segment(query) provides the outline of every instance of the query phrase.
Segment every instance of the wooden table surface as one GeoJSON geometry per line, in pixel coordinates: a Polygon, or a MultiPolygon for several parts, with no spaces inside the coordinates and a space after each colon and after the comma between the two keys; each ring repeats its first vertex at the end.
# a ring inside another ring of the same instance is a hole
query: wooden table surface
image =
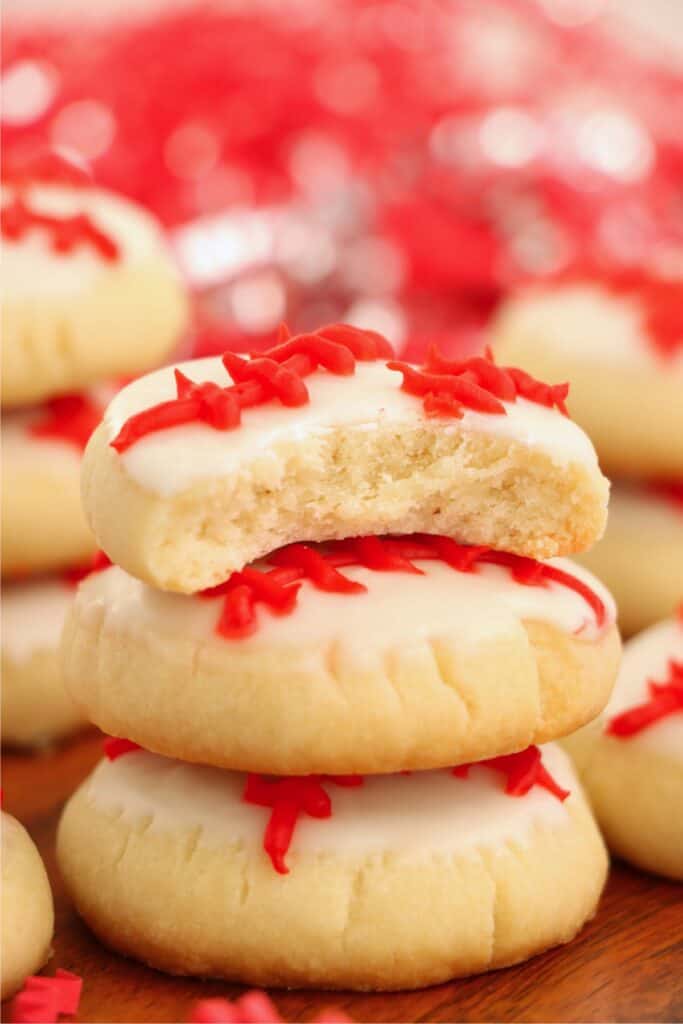
{"type": "MultiPolygon", "coordinates": [[[[680,1021],[683,1017],[683,888],[615,864],[597,916],[571,945],[537,957],[524,965],[412,993],[380,995],[275,992],[275,1003],[288,1021],[309,1021],[321,1007],[334,1003],[358,1021],[680,1021]]],[[[101,739],[91,733],[51,754],[34,757],[6,753],[3,759],[4,808],[25,823],[43,854],[54,889],[56,905],[55,954],[46,968],[51,975],[57,966],[75,971],[85,979],[79,1020],[83,1022],[185,1022],[193,1000],[210,996],[238,994],[238,989],[224,984],[170,978],[109,952],[93,938],[72,909],[59,878],[54,855],[55,831],[62,803],[100,756],[101,739]]]]}

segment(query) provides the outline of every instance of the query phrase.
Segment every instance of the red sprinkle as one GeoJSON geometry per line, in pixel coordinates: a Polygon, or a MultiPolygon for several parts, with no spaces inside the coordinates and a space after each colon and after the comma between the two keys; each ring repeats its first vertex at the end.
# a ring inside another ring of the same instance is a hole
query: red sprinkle
{"type": "Polygon", "coordinates": [[[606,725],[605,732],[621,739],[627,739],[641,732],[671,714],[683,712],[683,661],[673,660],[669,661],[667,678],[662,682],[648,680],[649,697],[641,703],[613,717],[606,725]]]}
{"type": "Polygon", "coordinates": [[[537,746],[533,745],[519,752],[458,766],[451,771],[456,777],[467,778],[471,767],[486,767],[502,773],[506,776],[505,793],[511,796],[525,796],[535,785],[546,789],[560,801],[564,801],[569,795],[569,791],[561,788],[543,765],[541,751],[537,746]]]}
{"type": "Polygon", "coordinates": [[[20,1024],[50,1024],[57,1021],[60,1014],[73,1015],[78,1012],[82,989],[82,978],[71,972],[58,968],[54,977],[34,976],[27,978],[22,989],[12,1001],[10,1009],[10,1021],[20,1024]]]}
{"type": "Polygon", "coordinates": [[[48,400],[41,407],[41,418],[30,425],[29,431],[33,436],[66,441],[81,450],[85,448],[91,435],[102,419],[103,408],[85,393],[58,396],[48,400]]]}
{"type": "Polygon", "coordinates": [[[31,207],[25,197],[17,195],[0,210],[0,231],[5,238],[12,241],[19,241],[28,233],[37,227],[49,232],[52,250],[60,254],[69,254],[80,246],[90,246],[103,261],[112,262],[119,259],[120,251],[117,243],[92,221],[88,214],[82,213],[71,216],[58,216],[39,211],[31,207]]]}
{"type": "Polygon", "coordinates": [[[338,776],[266,777],[251,773],[247,777],[242,799],[245,802],[272,809],[265,833],[263,845],[275,870],[281,874],[290,873],[285,861],[299,817],[303,814],[319,819],[331,817],[332,811],[331,801],[323,785],[323,781],[346,787],[354,787],[362,784],[363,780],[361,776],[338,776]]]}
{"type": "MultiPolygon", "coordinates": [[[[200,1000],[192,1008],[188,1024],[283,1024],[283,1019],[269,996],[261,990],[253,990],[246,993],[234,1002],[220,998],[200,1000]]],[[[331,1008],[323,1010],[314,1020],[312,1024],[351,1024],[351,1019],[338,1009],[331,1008]]]]}
{"type": "Polygon", "coordinates": [[[240,425],[242,409],[257,406],[276,401],[287,407],[299,407],[311,401],[304,380],[321,367],[336,375],[353,375],[356,361],[373,361],[393,354],[389,343],[378,334],[335,323],[312,333],[289,338],[286,327],[280,328],[278,344],[248,360],[232,352],[223,353],[222,360],[234,383],[223,388],[212,382],[198,383],[191,381],[179,370],[175,371],[177,397],[130,416],[110,445],[123,453],[145,435],[199,420],[218,430],[234,429],[240,425]]]}
{"type": "Polygon", "coordinates": [[[297,543],[285,547],[268,556],[267,563],[277,568],[263,572],[249,567],[233,574],[223,583],[201,592],[200,596],[208,598],[225,597],[225,602],[216,626],[216,633],[230,640],[248,636],[258,630],[257,603],[266,604],[274,614],[288,615],[295,611],[300,581],[305,579],[322,591],[351,595],[367,592],[364,585],[347,577],[338,570],[352,566],[362,566],[378,572],[394,571],[423,574],[413,560],[441,560],[458,572],[475,572],[479,564],[495,564],[509,570],[515,581],[523,585],[545,587],[553,583],[569,588],[579,595],[589,606],[600,629],[607,623],[607,610],[601,598],[582,580],[558,567],[532,559],[479,546],[462,545],[450,538],[425,534],[415,534],[402,537],[361,537],[315,546],[297,543]]]}
{"type": "Polygon", "coordinates": [[[108,760],[113,761],[126,754],[143,749],[140,745],[130,740],[124,738],[110,737],[106,737],[103,743],[103,751],[108,760]]]}
{"type": "Polygon", "coordinates": [[[683,481],[652,481],[647,485],[649,490],[657,496],[675,504],[678,509],[683,513],[683,481]]]}
{"type": "Polygon", "coordinates": [[[433,346],[429,351],[424,367],[418,368],[402,361],[389,361],[388,367],[403,374],[402,390],[422,399],[426,415],[461,419],[466,409],[496,415],[507,415],[502,401],[514,402],[520,397],[549,408],[557,408],[563,415],[568,416],[566,401],[569,389],[569,384],[549,385],[539,381],[520,369],[499,367],[495,364],[491,350],[487,349],[484,355],[457,361],[446,360],[433,346]]]}

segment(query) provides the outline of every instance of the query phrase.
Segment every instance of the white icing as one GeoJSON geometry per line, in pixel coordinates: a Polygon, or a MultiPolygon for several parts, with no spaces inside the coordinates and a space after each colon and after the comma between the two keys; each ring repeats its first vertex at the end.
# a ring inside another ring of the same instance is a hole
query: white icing
{"type": "MultiPolygon", "coordinates": [[[[73,442],[57,437],[37,436],[31,432],[31,427],[45,418],[46,412],[44,407],[36,405],[24,409],[3,413],[1,431],[3,473],[8,470],[14,472],[42,472],[52,475],[64,473],[80,474],[82,452],[73,442]]],[[[88,396],[103,409],[118,390],[112,385],[104,384],[87,391],[88,396]]]]}
{"type": "MultiPolygon", "coordinates": [[[[79,587],[76,602],[79,620],[113,633],[171,635],[219,645],[237,645],[241,651],[253,651],[274,645],[294,647],[332,643],[359,656],[372,657],[391,647],[445,636],[466,650],[491,641],[491,637],[521,630],[520,620],[539,620],[551,624],[569,634],[579,634],[586,639],[595,639],[597,630],[594,614],[580,594],[555,582],[544,588],[516,583],[507,569],[493,565],[481,565],[476,573],[459,573],[440,561],[414,561],[425,575],[373,571],[360,566],[344,568],[344,575],[367,586],[367,592],[348,595],[318,591],[307,579],[302,582],[294,612],[286,616],[275,615],[265,604],[257,604],[258,630],[249,637],[231,641],[214,633],[224,600],[166,593],[146,585],[115,566],[90,576],[79,587]]],[[[606,588],[584,569],[562,558],[550,562],[587,583],[605,602],[609,624],[615,621],[615,605],[606,588]]]]}
{"type": "Polygon", "coordinates": [[[2,614],[1,637],[3,654],[16,663],[27,661],[34,654],[45,651],[58,651],[64,619],[74,597],[74,588],[64,581],[57,579],[42,580],[5,585],[2,591],[2,614]]]}
{"type": "MultiPolygon", "coordinates": [[[[294,856],[327,852],[350,857],[390,851],[411,858],[444,854],[476,853],[483,847],[496,847],[510,841],[525,843],[536,825],[554,828],[568,827],[570,820],[568,808],[575,800],[576,781],[566,755],[555,746],[543,747],[544,764],[558,783],[573,793],[564,803],[538,786],[523,797],[510,797],[503,792],[504,776],[488,768],[472,768],[467,779],[457,779],[448,770],[366,777],[363,786],[351,789],[325,784],[334,811],[329,819],[317,820],[302,816],[297,825],[289,856],[292,867],[294,856]]],[[[250,851],[261,847],[270,810],[241,802],[245,775],[184,763],[140,750],[98,765],[87,784],[87,797],[101,810],[118,813],[129,823],[151,818],[150,831],[170,832],[201,828],[200,845],[243,844],[250,851]]]]}
{"type": "Polygon", "coordinates": [[[660,540],[664,536],[677,535],[683,538],[683,507],[665,496],[636,485],[613,484],[610,493],[609,516],[609,530],[627,532],[641,537],[647,534],[660,540]]]}
{"type": "MultiPolygon", "coordinates": [[[[40,226],[32,227],[18,241],[3,237],[3,263],[0,295],[6,300],[33,299],[39,296],[69,295],[81,290],[123,263],[130,265],[152,262],[161,257],[168,263],[167,250],[161,228],[148,212],[117,195],[96,188],[73,188],[55,185],[35,185],[22,190],[31,208],[51,215],[68,216],[84,213],[119,246],[120,257],[117,263],[104,260],[89,244],[79,244],[67,253],[57,253],[52,249],[50,232],[40,226]]],[[[15,196],[15,189],[5,184],[0,191],[3,206],[15,196]]]]}
{"type": "Polygon", "coordinates": [[[683,372],[683,352],[664,360],[655,343],[647,337],[643,308],[636,296],[616,295],[598,284],[561,284],[554,288],[532,288],[513,302],[510,310],[515,336],[532,337],[555,349],[565,358],[581,358],[595,363],[635,368],[658,368],[665,372],[683,372]]]}
{"type": "MultiPolygon", "coordinates": [[[[604,722],[626,710],[644,702],[649,696],[648,681],[665,682],[668,675],[668,663],[672,658],[683,662],[683,626],[671,618],[644,631],[625,645],[622,664],[612,697],[602,717],[604,722]]],[[[615,741],[636,745],[683,762],[683,710],[667,716],[658,722],[627,738],[615,741]]]]}
{"type": "MultiPolygon", "coordinates": [[[[316,440],[335,427],[368,432],[384,425],[419,423],[424,417],[421,400],[401,390],[402,376],[381,362],[357,363],[354,377],[335,376],[322,370],[305,379],[311,402],[294,410],[275,402],[242,411],[242,425],[231,431],[220,431],[198,422],[146,435],[120,456],[128,474],[145,490],[164,496],[176,495],[204,478],[228,477],[248,461],[257,460],[259,475],[276,483],[281,467],[273,449],[277,444],[316,440]]],[[[546,451],[560,464],[578,462],[597,470],[597,458],[589,439],[578,426],[557,411],[521,399],[514,403],[504,403],[507,415],[483,414],[467,410],[461,420],[443,421],[443,431],[469,430],[503,438],[546,451]]],[[[172,366],[142,377],[122,390],[110,405],[104,418],[109,439],[113,439],[130,416],[176,395],[172,366]]],[[[179,364],[181,369],[194,381],[211,381],[226,387],[232,382],[219,357],[179,364]]]]}

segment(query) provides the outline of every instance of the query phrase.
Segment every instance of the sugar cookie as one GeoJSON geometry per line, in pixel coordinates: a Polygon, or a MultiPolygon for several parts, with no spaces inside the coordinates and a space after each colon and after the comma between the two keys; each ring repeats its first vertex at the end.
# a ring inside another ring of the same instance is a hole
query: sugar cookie
{"type": "Polygon", "coordinates": [[[433,354],[425,371],[387,360],[387,344],[380,336],[335,324],[314,334],[290,339],[251,362],[230,353],[161,370],[133,383],[116,395],[85,453],[83,487],[85,510],[102,549],[128,572],[160,588],[188,593],[222,582],[230,572],[292,540],[319,541],[364,534],[424,530],[541,558],[585,549],[603,533],[608,489],[587,436],[561,412],[565,391],[502,370],[483,357],[452,365],[433,354]]]}
{"type": "Polygon", "coordinates": [[[2,907],[0,912],[2,953],[1,968],[1,995],[3,1000],[14,994],[22,985],[25,978],[41,968],[49,957],[54,923],[52,895],[44,866],[36,848],[23,826],[9,814],[1,812],[2,844],[2,907]]]}
{"type": "Polygon", "coordinates": [[[92,431],[100,421],[103,410],[114,389],[102,388],[77,395],[63,396],[23,411],[4,414],[2,425],[2,573],[5,578],[63,569],[86,562],[95,552],[94,539],[85,521],[80,498],[80,477],[82,452],[92,431]]]}
{"type": "Polygon", "coordinates": [[[683,606],[679,618],[667,620],[650,628],[626,643],[623,661],[613,696],[601,718],[564,741],[575,761],[608,844],[614,853],[649,871],[683,880],[683,606]]]}
{"type": "Polygon", "coordinates": [[[423,986],[521,961],[551,946],[568,941],[594,913],[606,875],[607,860],[602,841],[566,758],[558,748],[546,748],[530,779],[527,754],[538,757],[534,747],[512,763],[458,770],[373,777],[271,780],[185,764],[139,750],[101,763],[68,803],[58,833],[58,856],[65,881],[78,910],[104,943],[168,972],[225,978],[256,985],[390,990],[423,986]]]}
{"type": "Polygon", "coordinates": [[[74,585],[57,577],[7,585],[2,590],[2,743],[31,747],[43,746],[70,734],[87,721],[68,695],[63,685],[59,650],[64,619],[74,597],[74,585]]]}
{"type": "Polygon", "coordinates": [[[187,321],[187,305],[179,276],[170,259],[159,224],[148,212],[127,199],[94,187],[42,182],[3,184],[1,193],[3,250],[2,299],[2,404],[9,407],[39,401],[56,394],[80,390],[103,378],[137,374],[159,363],[173,349],[187,321]]]}
{"type": "Polygon", "coordinates": [[[623,634],[631,635],[664,618],[673,612],[683,592],[683,483],[676,485],[613,485],[610,500],[608,526],[604,537],[594,548],[578,557],[580,561],[608,586],[617,603],[620,629],[623,634]]]}
{"type": "Polygon", "coordinates": [[[571,380],[570,412],[594,441],[604,470],[617,476],[658,476],[682,479],[683,475],[683,322],[680,311],[683,282],[643,282],[632,284],[602,279],[566,281],[527,288],[504,303],[494,330],[496,352],[502,361],[509,361],[543,377],[571,380]]]}
{"type": "Polygon", "coordinates": [[[270,560],[235,576],[214,596],[161,593],[113,566],[82,581],[64,632],[64,680],[84,714],[107,733],[128,737],[159,754],[228,768],[285,774],[375,772],[430,768],[487,757],[566,734],[595,716],[605,706],[617,671],[620,647],[612,598],[585,570],[560,558],[550,564],[460,546],[444,538],[368,538],[318,547],[294,545],[272,555],[270,560]]]}

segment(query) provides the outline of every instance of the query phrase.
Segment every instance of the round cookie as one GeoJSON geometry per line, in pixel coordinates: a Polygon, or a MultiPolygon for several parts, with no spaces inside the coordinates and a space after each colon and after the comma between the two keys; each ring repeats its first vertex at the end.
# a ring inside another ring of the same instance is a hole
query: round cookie
{"type": "Polygon", "coordinates": [[[378,335],[334,324],[313,334],[290,339],[249,361],[231,353],[163,369],[129,385],[114,398],[86,451],[83,475],[84,508],[99,543],[114,563],[160,589],[189,593],[220,583],[227,575],[280,546],[296,540],[321,541],[371,533],[429,531],[538,558],[587,549],[604,530],[608,489],[589,439],[561,412],[566,389],[547,386],[496,366],[483,357],[451,365],[432,352],[426,370],[387,360],[387,343],[378,335]]]}
{"type": "Polygon", "coordinates": [[[85,520],[80,499],[80,476],[82,451],[92,431],[98,423],[111,390],[61,397],[24,411],[4,414],[1,431],[2,501],[2,572],[4,578],[19,577],[36,572],[47,572],[85,563],[95,551],[95,542],[85,520]]]}
{"type": "Polygon", "coordinates": [[[563,281],[527,287],[508,300],[501,309],[494,330],[496,355],[544,378],[571,380],[569,409],[594,442],[604,469],[615,476],[683,479],[683,322],[680,311],[683,282],[656,282],[622,283],[605,279],[563,281]]]}
{"type": "Polygon", "coordinates": [[[73,585],[61,579],[39,579],[34,581],[5,585],[2,594],[2,742],[27,747],[41,747],[68,735],[86,723],[85,717],[68,695],[63,683],[59,651],[63,624],[75,592],[73,585]]]}
{"type": "Polygon", "coordinates": [[[43,863],[34,844],[23,826],[9,814],[1,812],[2,843],[2,908],[0,912],[2,952],[1,971],[1,996],[3,1000],[14,994],[22,985],[27,977],[40,969],[50,956],[54,922],[52,894],[43,863]]]}
{"type": "Polygon", "coordinates": [[[509,555],[461,546],[444,538],[427,536],[392,539],[366,538],[319,547],[295,545],[273,554],[269,560],[234,576],[217,594],[187,596],[159,592],[113,566],[82,581],[63,633],[64,684],[85,715],[107,733],[131,739],[160,754],[232,769],[283,774],[379,772],[432,768],[487,757],[567,734],[591,719],[605,706],[617,673],[620,645],[611,596],[587,571],[564,559],[545,564],[509,555]]]}
{"type": "Polygon", "coordinates": [[[650,628],[627,643],[615,691],[604,713],[598,720],[564,741],[580,773],[606,841],[614,853],[644,869],[683,881],[683,612],[678,618],[667,620],[650,628]]]}
{"type": "Polygon", "coordinates": [[[604,537],[594,548],[578,557],[581,563],[606,584],[616,601],[621,632],[626,635],[634,634],[671,614],[680,599],[683,586],[683,485],[664,487],[612,484],[607,531],[604,537]]]}
{"type": "Polygon", "coordinates": [[[41,182],[2,185],[3,274],[2,279],[2,404],[11,407],[43,400],[51,395],[80,390],[104,378],[137,374],[159,363],[174,347],[187,321],[187,303],[179,276],[170,258],[160,226],[148,212],[126,199],[97,187],[41,182]]]}
{"type": "Polygon", "coordinates": [[[440,771],[375,777],[271,781],[168,760],[141,750],[100,764],[67,804],[58,832],[58,856],[65,881],[79,912],[105,944],[171,973],[225,978],[255,985],[389,990],[419,987],[521,961],[553,945],[570,940],[595,911],[606,874],[607,860],[602,841],[566,757],[556,748],[544,748],[543,761],[553,792],[536,783],[525,795],[509,796],[504,772],[487,767],[440,771]],[[299,811],[289,840],[280,827],[294,801],[299,811]]]}

